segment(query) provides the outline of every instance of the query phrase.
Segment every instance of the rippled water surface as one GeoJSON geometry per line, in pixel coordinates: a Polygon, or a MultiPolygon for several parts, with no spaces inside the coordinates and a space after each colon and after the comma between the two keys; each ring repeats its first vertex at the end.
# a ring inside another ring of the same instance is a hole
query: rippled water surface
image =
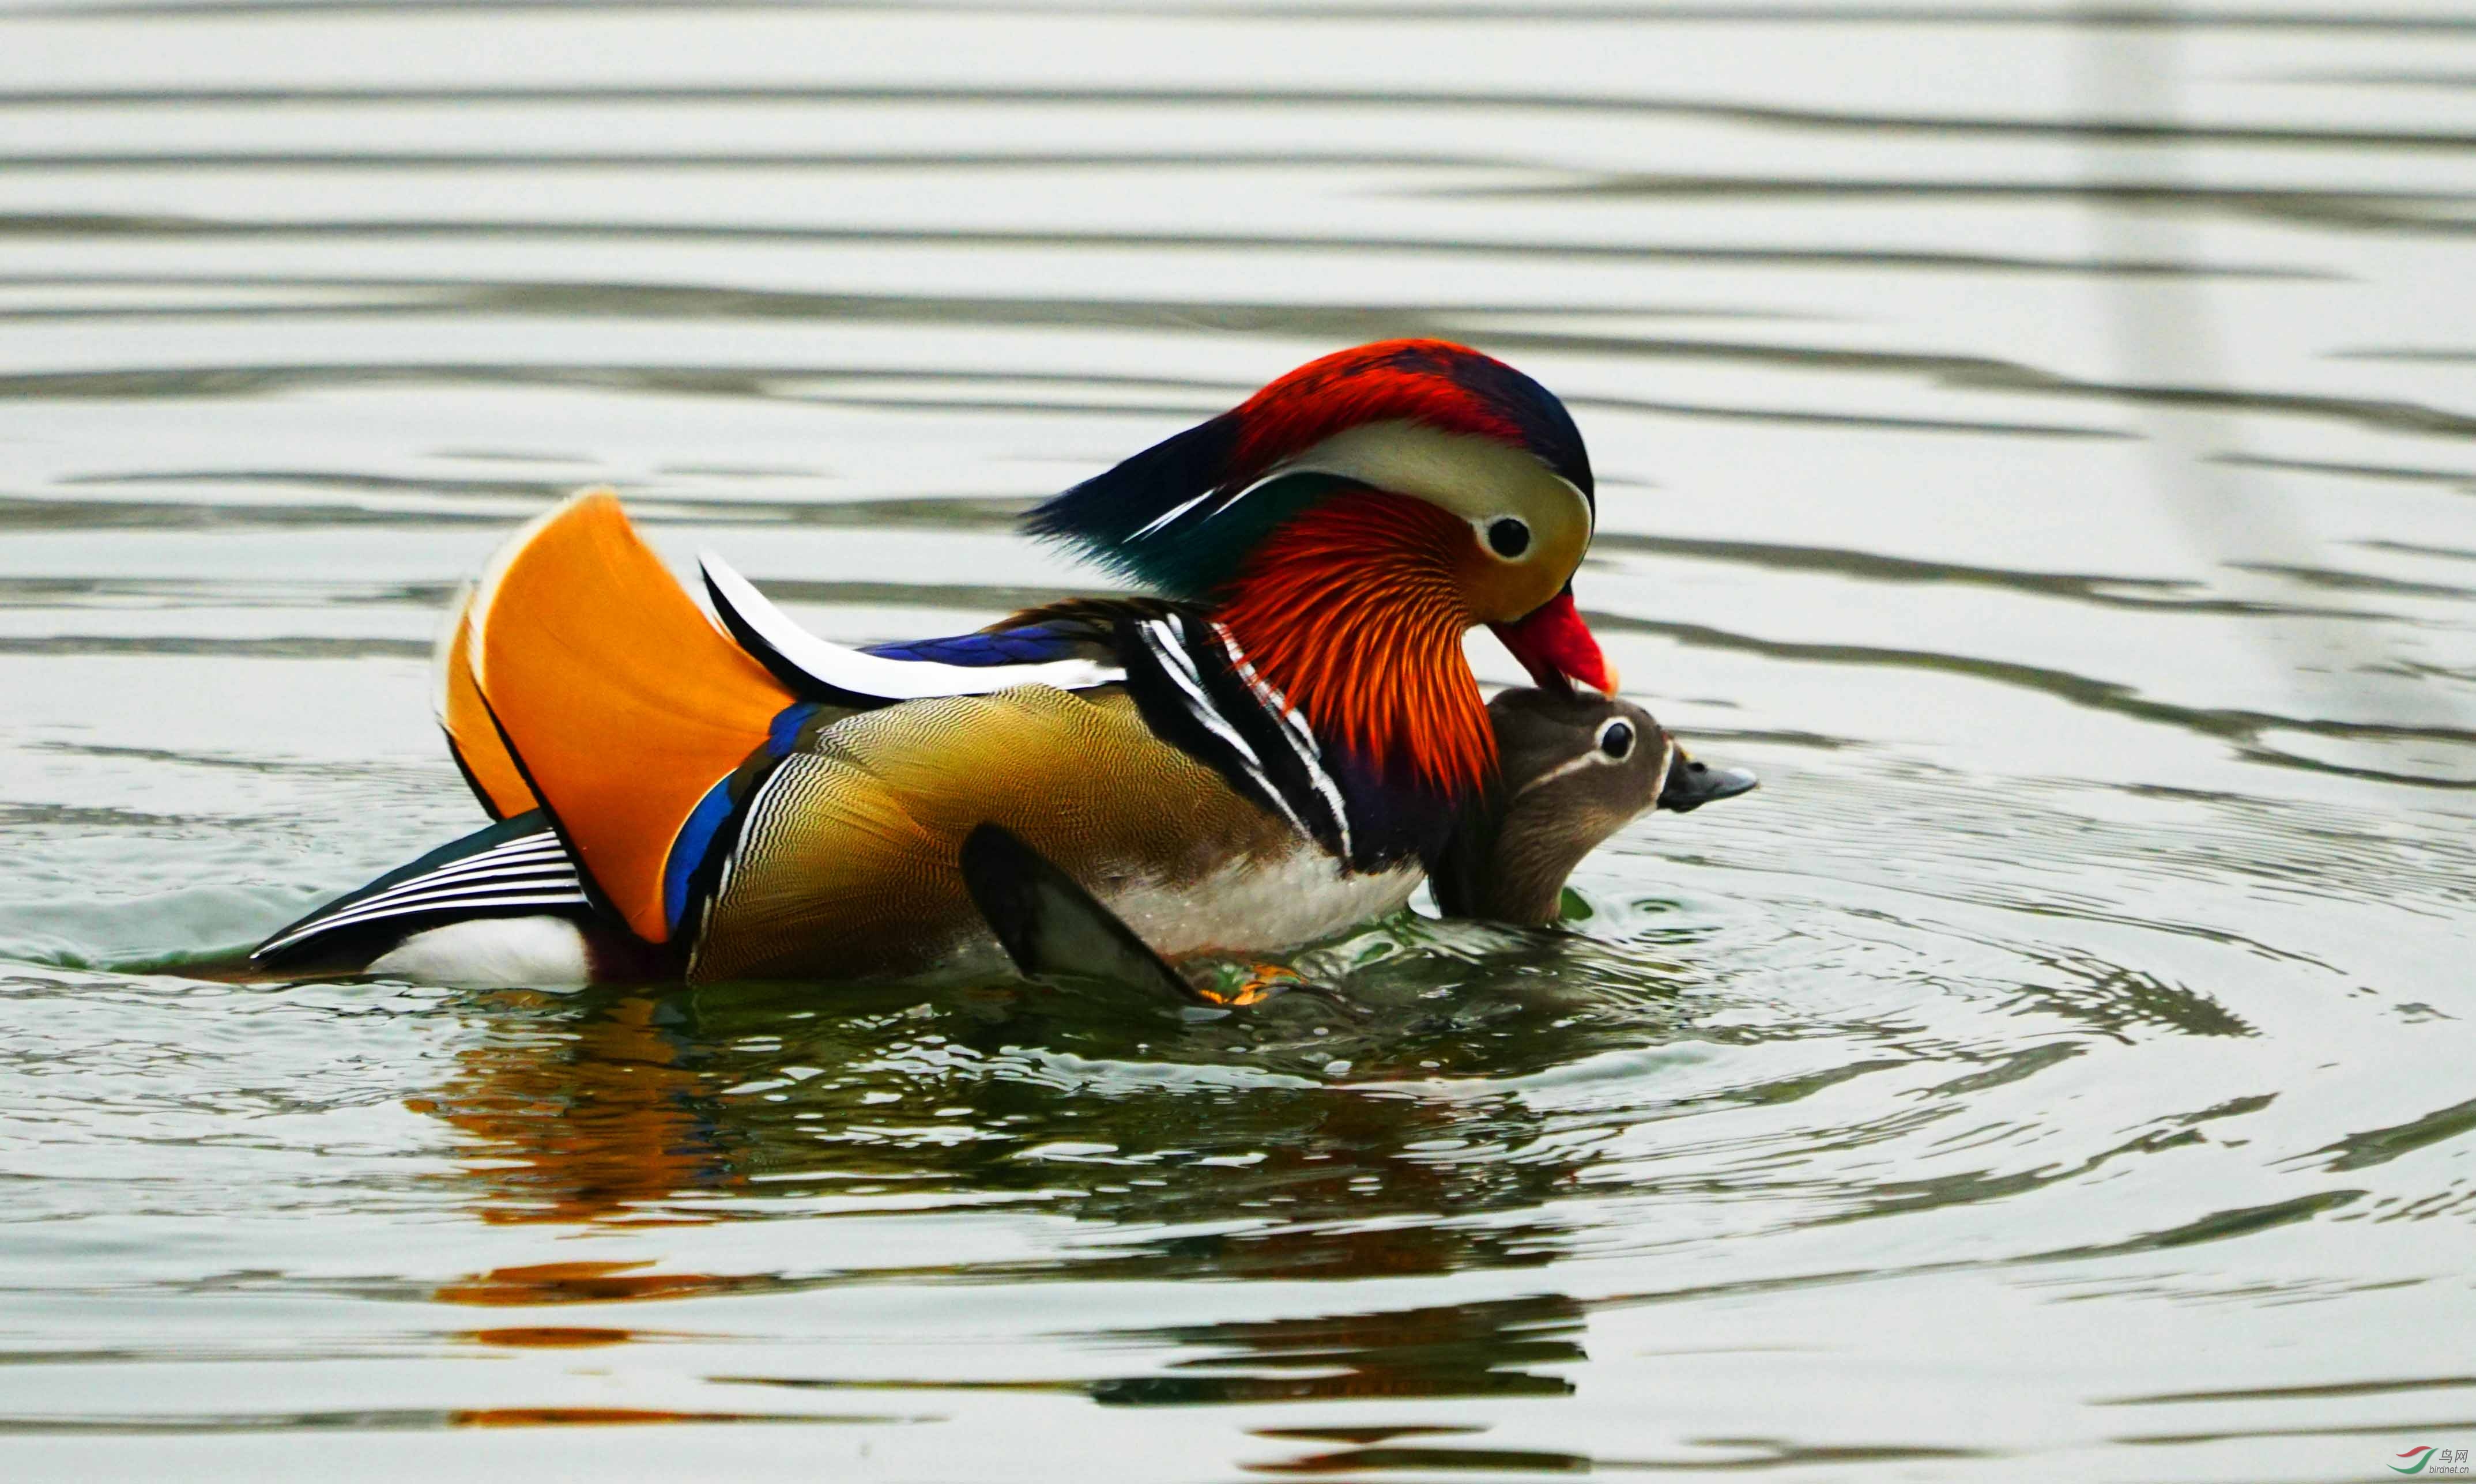
{"type": "Polygon", "coordinates": [[[1296,1474],[1506,1480],[1579,1471],[1876,1479],[2355,1479],[2414,1447],[2476,1447],[2476,15],[2442,0],[2162,9],[1999,3],[1041,7],[137,3],[0,11],[0,1464],[7,1477],[594,1477],[1197,1480],[1296,1474]],[[1401,332],[1455,335],[1510,358],[1568,397],[1602,470],[1602,532],[1577,588],[1635,693],[1706,754],[1761,770],[1761,794],[1627,829],[1576,878],[1595,912],[1572,938],[1394,923],[1348,943],[1360,1014],[1298,998],[1212,1026],[1054,991],[455,992],[418,985],[227,986],[182,973],[478,820],[427,720],[426,652],[446,597],[516,523],[581,482],[615,483],[669,556],[713,544],[825,633],[854,641],[949,631],[1105,580],[1011,533],[1018,509],[1333,346],[1401,332]]]}

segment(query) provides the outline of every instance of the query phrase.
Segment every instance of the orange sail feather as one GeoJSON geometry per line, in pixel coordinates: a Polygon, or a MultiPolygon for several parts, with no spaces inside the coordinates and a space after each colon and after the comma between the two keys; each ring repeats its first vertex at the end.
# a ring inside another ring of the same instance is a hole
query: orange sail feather
{"type": "Polygon", "coordinates": [[[673,842],[705,795],[764,742],[771,722],[794,697],[707,618],[636,532],[608,490],[582,492],[528,528],[498,556],[471,606],[467,642],[472,680],[532,792],[548,809],[592,881],[640,938],[659,944],[672,936],[665,906],[665,871],[673,842]]]}
{"type": "Polygon", "coordinates": [[[535,809],[539,804],[490,715],[473,675],[470,652],[471,612],[475,589],[469,584],[459,596],[433,660],[438,688],[433,706],[453,754],[472,789],[495,821],[535,809]]]}

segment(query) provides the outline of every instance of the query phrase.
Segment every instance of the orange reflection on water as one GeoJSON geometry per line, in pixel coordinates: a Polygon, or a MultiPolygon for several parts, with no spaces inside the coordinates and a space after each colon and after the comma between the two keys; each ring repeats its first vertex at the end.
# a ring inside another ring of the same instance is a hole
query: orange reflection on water
{"type": "Polygon", "coordinates": [[[575,1407],[513,1407],[508,1408],[458,1409],[445,1414],[450,1426],[493,1427],[676,1423],[706,1424],[723,1423],[839,1422],[847,1419],[782,1414],[687,1412],[649,1409],[575,1407]]]}
{"type": "MultiPolygon", "coordinates": [[[[650,1262],[599,1262],[580,1261],[501,1268],[441,1285],[433,1295],[438,1301],[490,1307],[625,1301],[727,1294],[778,1285],[780,1280],[768,1276],[728,1275],[640,1272],[654,1265],[650,1262]]],[[[625,1338],[626,1331],[607,1331],[625,1338]]]]}
{"type": "Polygon", "coordinates": [[[739,1183],[694,1101],[707,1077],[680,1065],[680,1044],[656,1023],[656,1000],[632,994],[555,1023],[558,1040],[537,1034],[495,1037],[458,1052],[458,1070],[436,1096],[407,1100],[408,1108],[441,1118],[480,1144],[463,1171],[475,1183],[482,1219],[501,1223],[706,1224],[712,1215],[664,1206],[676,1196],[726,1189],[739,1183]]]}
{"type": "Polygon", "coordinates": [[[507,1326],[464,1331],[457,1337],[471,1343],[516,1348],[562,1349],[594,1348],[627,1343],[637,1336],[631,1330],[587,1326],[507,1326]]]}

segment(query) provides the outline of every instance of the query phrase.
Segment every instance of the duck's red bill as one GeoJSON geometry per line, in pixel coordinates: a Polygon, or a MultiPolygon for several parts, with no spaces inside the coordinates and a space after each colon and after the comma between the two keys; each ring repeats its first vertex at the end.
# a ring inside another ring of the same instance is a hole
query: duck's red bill
{"type": "Polygon", "coordinates": [[[1542,689],[1568,694],[1576,682],[1612,696],[1618,691],[1618,677],[1579,614],[1570,588],[1519,622],[1489,626],[1542,689]]]}

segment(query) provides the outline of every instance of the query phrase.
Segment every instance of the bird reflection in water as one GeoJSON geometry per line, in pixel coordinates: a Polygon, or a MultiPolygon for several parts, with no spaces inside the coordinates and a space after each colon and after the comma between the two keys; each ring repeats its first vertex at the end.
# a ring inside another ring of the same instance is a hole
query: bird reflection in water
{"type": "Polygon", "coordinates": [[[1125,1405],[1204,1404],[1362,1398],[1417,1398],[1515,1396],[1563,1397],[1574,1389],[1564,1376],[1538,1368],[1577,1364],[1588,1359],[1580,1342],[1585,1321],[1580,1303],[1560,1295],[1537,1295],[1503,1300],[1252,1323],[1228,1323],[1135,1332],[1125,1338],[1213,1352],[1174,1366],[1167,1374],[1097,1383],[1091,1390],[1096,1401],[1125,1405]]]}
{"type": "Polygon", "coordinates": [[[438,1117],[477,1143],[481,1156],[465,1166],[480,1189],[476,1214],[494,1223],[700,1222],[711,1217],[667,1203],[678,1195],[731,1189],[739,1180],[700,1106],[707,1076],[686,1065],[682,1041],[658,1022],[662,1002],[635,993],[584,1003],[528,994],[494,997],[493,1036],[458,1052],[458,1071],[434,1097],[409,1100],[411,1109],[438,1117]]]}
{"type": "MultiPolygon", "coordinates": [[[[483,1221],[593,1227],[883,1212],[895,1197],[911,1212],[943,1197],[979,1209],[1010,1199],[1077,1222],[1160,1229],[1156,1238],[1095,1248],[1082,1234],[1005,1264],[1006,1278],[1395,1277],[1548,1264],[1565,1239],[1554,1208],[1592,1153],[1541,1141],[1541,1118],[1515,1094],[1486,1090],[1466,1075],[1559,1064],[1618,1039],[1634,1045],[1671,1032],[1675,1015],[1635,1002],[1604,1016],[1486,989],[1438,996],[1439,977],[1474,975],[1472,961],[1411,957],[1374,991],[1350,1004],[1300,995],[1212,1025],[1186,1024],[1173,1008],[1018,985],[940,992],[750,986],[486,995],[468,1002],[476,1037],[440,1091],[411,1105],[453,1125],[470,1144],[458,1178],[483,1221]]],[[[597,1263],[563,1263],[482,1274],[440,1291],[445,1301],[510,1305],[655,1298],[788,1284],[780,1275],[681,1275],[597,1263]]],[[[1543,978],[1526,949],[1490,964],[1489,976],[1543,978]]]]}
{"type": "MultiPolygon", "coordinates": [[[[947,1200],[979,1210],[1014,1200],[1060,1221],[1056,1240],[944,1279],[1142,1281],[1198,1278],[1353,1279],[1546,1266],[1568,1240],[1557,1208],[1594,1156],[1589,1143],[1546,1139],[1541,1114],[1492,1080],[1674,1035],[1681,1016],[1672,993],[1615,998],[1603,976],[1575,972],[1569,950],[1510,934],[1473,953],[1406,954],[1348,977],[1349,1003],[1299,993],[1208,1024],[1090,990],[1009,986],[943,991],[735,986],[479,997],[470,1002],[476,1037],[438,1094],[417,1104],[472,1142],[459,1174],[483,1220],[585,1226],[867,1213],[947,1200]],[[1158,1234],[1097,1246],[1089,1224],[1158,1234]]],[[[1104,1406],[1144,1406],[1568,1395],[1567,1368],[1583,1363],[1581,1306],[1559,1295],[1368,1312],[1334,1288],[1330,1313],[1108,1332],[1100,1352],[1167,1356],[1140,1373],[1029,1379],[781,1374],[715,1375],[713,1381],[800,1394],[1024,1388],[1078,1393],[1104,1406]]],[[[481,1273],[439,1289],[440,1301],[492,1307],[603,1305],[801,1287],[826,1280],[810,1274],[679,1274],[649,1264],[569,1261],[481,1273]]],[[[527,1348],[619,1343],[641,1331],[555,1323],[474,1332],[527,1348]]]]}

